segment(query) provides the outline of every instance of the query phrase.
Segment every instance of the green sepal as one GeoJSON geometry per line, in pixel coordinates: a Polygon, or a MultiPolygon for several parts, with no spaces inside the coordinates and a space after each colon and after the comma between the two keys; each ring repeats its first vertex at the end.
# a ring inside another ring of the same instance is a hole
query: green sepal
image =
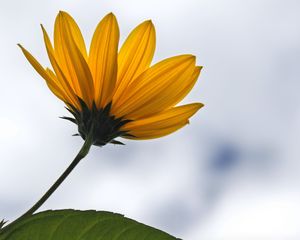
{"type": "Polygon", "coordinates": [[[125,145],[125,144],[121,142],[116,140],[112,140],[110,143],[118,145],[125,145]]]}
{"type": "Polygon", "coordinates": [[[113,139],[123,136],[129,136],[128,131],[120,131],[121,127],[128,123],[132,121],[123,117],[117,117],[111,114],[112,102],[108,103],[104,108],[97,109],[95,102],[92,103],[92,107],[90,109],[87,105],[79,96],[78,100],[80,104],[80,109],[76,109],[75,107],[70,104],[66,108],[73,116],[75,118],[67,117],[61,117],[61,118],[72,122],[78,125],[78,133],[84,140],[90,131],[93,127],[93,145],[98,146],[103,146],[108,143],[115,144],[124,145],[124,144],[113,139]]]}
{"type": "Polygon", "coordinates": [[[70,121],[76,124],[77,124],[77,120],[73,118],[64,116],[63,117],[59,117],[59,118],[70,121]]]}

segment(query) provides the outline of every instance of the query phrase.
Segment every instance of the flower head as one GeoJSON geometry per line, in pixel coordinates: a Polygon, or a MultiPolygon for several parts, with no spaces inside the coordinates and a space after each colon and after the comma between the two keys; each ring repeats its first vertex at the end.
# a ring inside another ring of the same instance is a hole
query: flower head
{"type": "Polygon", "coordinates": [[[119,36],[119,28],[115,16],[111,13],[105,16],[96,27],[88,52],[80,30],[73,18],[67,12],[59,12],[56,19],[54,29],[54,47],[46,31],[42,25],[45,46],[53,69],[42,67],[39,63],[26,49],[19,45],[27,59],[35,69],[45,80],[51,91],[66,104],[67,108],[72,114],[74,118],[64,117],[78,125],[78,132],[85,139],[88,134],[92,134],[93,144],[100,146],[110,143],[121,143],[113,139],[120,137],[135,139],[150,139],[165,136],[181,128],[189,122],[189,118],[197,112],[204,104],[194,103],[180,106],[176,106],[192,89],[200,73],[202,67],[195,66],[195,57],[191,55],[182,55],[169,58],[150,66],[154,54],[156,37],[155,36],[155,29],[151,21],[146,21],[137,26],[130,34],[118,52],[119,36]]]}

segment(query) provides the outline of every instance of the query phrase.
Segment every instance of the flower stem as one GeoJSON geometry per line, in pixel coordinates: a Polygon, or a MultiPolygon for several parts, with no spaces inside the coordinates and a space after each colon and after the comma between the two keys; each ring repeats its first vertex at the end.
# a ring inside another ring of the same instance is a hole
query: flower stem
{"type": "Polygon", "coordinates": [[[82,147],[77,155],[69,166],[63,173],[49,189],[41,198],[36,204],[34,204],[32,208],[31,208],[17,219],[11,223],[1,229],[1,233],[10,226],[17,222],[18,222],[26,217],[30,216],[42,206],[53,193],[62,183],[83,158],[87,155],[93,143],[92,134],[89,134],[86,138],[84,143],[82,147]]]}
{"type": "Polygon", "coordinates": [[[22,217],[28,216],[31,215],[42,206],[45,202],[61,184],[68,176],[77,165],[80,161],[82,159],[87,155],[92,144],[90,140],[87,138],[78,154],[77,155],[69,166],[57,180],[50,188],[41,198],[34,206],[21,216],[22,217]]]}

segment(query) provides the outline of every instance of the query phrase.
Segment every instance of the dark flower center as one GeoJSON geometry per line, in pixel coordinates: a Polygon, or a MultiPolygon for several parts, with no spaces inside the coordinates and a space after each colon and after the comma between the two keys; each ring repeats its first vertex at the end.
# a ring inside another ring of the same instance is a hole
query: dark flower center
{"type": "Polygon", "coordinates": [[[75,107],[69,104],[68,105],[70,106],[65,108],[72,114],[74,118],[68,117],[61,117],[78,125],[78,133],[73,136],[81,136],[85,140],[88,135],[91,134],[93,141],[93,145],[99,146],[103,146],[109,143],[118,144],[122,144],[124,143],[114,140],[114,139],[121,136],[132,136],[126,131],[122,131],[119,129],[127,123],[131,121],[122,117],[117,118],[113,115],[110,114],[111,106],[111,102],[101,109],[97,109],[97,108],[94,102],[92,108],[93,109],[89,109],[85,102],[79,98],[79,101],[81,106],[81,110],[76,109],[75,107]]]}

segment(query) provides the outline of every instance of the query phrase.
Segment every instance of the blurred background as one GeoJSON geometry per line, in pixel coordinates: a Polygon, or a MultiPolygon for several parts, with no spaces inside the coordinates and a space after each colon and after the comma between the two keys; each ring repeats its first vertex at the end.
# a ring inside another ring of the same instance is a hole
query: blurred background
{"type": "Polygon", "coordinates": [[[57,117],[68,115],[62,103],[51,94],[43,80],[28,63],[16,45],[20,42],[45,65],[49,65],[39,24],[43,23],[48,32],[52,34],[55,17],[59,10],[68,11],[77,21],[88,44],[99,20],[111,10],[117,17],[120,25],[122,42],[134,26],[147,19],[153,19],[157,33],[157,47],[154,62],[177,54],[190,53],[197,56],[197,64],[205,66],[196,86],[184,102],[203,102],[206,106],[192,118],[190,125],[171,135],[160,139],[148,141],[136,141],[124,140],[126,146],[106,146],[102,148],[94,147],[89,155],[46,203],[41,210],[67,208],[104,210],[122,213],[129,217],[158,228],[178,237],[189,240],[250,239],[295,240],[300,238],[300,107],[300,78],[300,2],[296,0],[281,1],[277,0],[158,0],[144,1],[132,0],[122,1],[112,0],[102,1],[64,0],[42,1],[32,0],[20,1],[14,0],[8,1],[0,0],[0,6],[0,79],[1,83],[0,106],[0,217],[11,221],[32,206],[69,164],[81,146],[82,139],[70,136],[77,132],[74,125],[57,117]]]}

